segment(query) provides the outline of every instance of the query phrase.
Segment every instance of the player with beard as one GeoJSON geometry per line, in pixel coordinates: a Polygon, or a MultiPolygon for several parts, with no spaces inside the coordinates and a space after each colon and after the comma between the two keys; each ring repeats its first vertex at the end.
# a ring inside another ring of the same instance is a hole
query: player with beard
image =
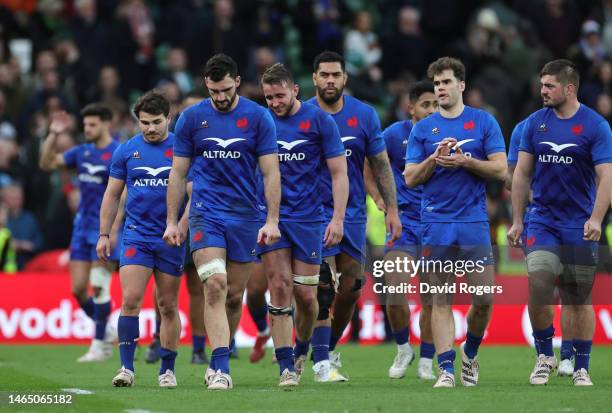
{"type": "MultiPolygon", "coordinates": [[[[341,365],[339,353],[334,351],[339,340],[352,317],[362,288],[366,253],[366,218],[364,176],[364,162],[368,160],[380,194],[387,207],[386,226],[392,243],[401,235],[401,226],[397,206],[395,184],[384,141],[380,135],[380,122],[374,108],[354,98],[343,93],[347,80],[344,58],[337,53],[326,51],[318,55],[314,61],[313,82],[316,88],[316,96],[306,102],[316,105],[332,116],[339,130],[347,154],[349,185],[349,198],[344,223],[344,236],[339,245],[324,248],[323,253],[325,260],[321,267],[318,293],[319,309],[316,327],[312,337],[313,359],[315,372],[326,366],[329,360],[330,368],[329,381],[347,381],[339,372],[341,365]],[[333,306],[333,315],[329,312],[333,306]]],[[[321,190],[326,220],[330,223],[333,213],[332,183],[329,172],[324,169],[321,190]]],[[[302,370],[309,343],[296,342],[296,369],[302,370]]]]}
{"type": "Polygon", "coordinates": [[[588,369],[595,325],[594,312],[590,298],[598,257],[598,242],[601,235],[601,224],[610,203],[610,188],[612,184],[612,137],[609,124],[604,118],[578,101],[579,75],[575,65],[570,61],[562,59],[548,62],[540,73],[541,91],[544,107],[531,115],[525,123],[519,148],[519,154],[512,185],[513,225],[507,235],[512,246],[519,246],[524,227],[523,218],[531,186],[533,200],[526,231],[527,266],[529,275],[529,314],[538,355],[535,366],[530,376],[530,384],[545,385],[558,363],[552,349],[554,308],[554,287],[558,278],[562,305],[568,307],[571,315],[568,335],[573,338],[575,353],[573,380],[574,386],[593,386],[588,369]]]}
{"type": "Polygon", "coordinates": [[[255,103],[237,94],[237,89],[240,84],[236,63],[228,55],[218,54],[207,60],[204,71],[204,81],[211,97],[183,111],[175,127],[176,141],[167,197],[168,211],[167,227],[164,237],[170,244],[179,245],[178,211],[185,194],[185,179],[191,167],[193,190],[190,204],[189,229],[192,253],[198,275],[204,284],[206,329],[212,349],[211,362],[205,374],[205,382],[212,391],[230,389],[234,386],[229,371],[230,341],[236,330],[241,317],[243,293],[251,272],[256,243],[261,242],[270,245],[279,240],[278,219],[280,196],[280,178],[274,122],[268,112],[255,103]],[[262,171],[268,215],[262,227],[258,208],[256,170],[257,166],[262,171]]]}
{"type": "MultiPolygon", "coordinates": [[[[88,352],[77,360],[81,362],[93,362],[106,360],[112,356],[113,342],[116,337],[114,330],[107,323],[111,310],[110,282],[117,258],[115,254],[105,264],[97,259],[96,246],[99,236],[100,206],[108,180],[111,161],[113,153],[119,144],[112,139],[110,131],[112,112],[106,105],[95,103],[86,106],[81,112],[85,142],[74,147],[62,154],[55,152],[56,139],[70,127],[70,117],[64,112],[54,113],[49,128],[49,133],[42,146],[39,163],[41,170],[50,171],[63,167],[76,169],[81,197],[77,213],[74,220],[74,226],[70,248],[70,270],[72,286],[72,293],[83,310],[95,323],[95,334],[88,352]],[[93,296],[88,296],[88,283],[92,284],[93,296]]],[[[121,207],[121,211],[107,235],[110,239],[113,249],[120,235],[123,218],[123,212],[121,207]]]]}
{"type": "MultiPolygon", "coordinates": [[[[342,238],[344,217],[348,194],[348,183],[346,158],[339,132],[332,118],[316,106],[300,102],[297,98],[299,87],[295,84],[291,74],[282,64],[277,63],[264,71],[261,82],[263,94],[274,119],[278,138],[281,179],[280,225],[281,237],[275,245],[258,247],[269,284],[271,296],[270,311],[273,341],[281,375],[280,386],[297,386],[299,377],[295,370],[292,343],[293,321],[292,297],[296,302],[296,349],[303,355],[309,350],[297,347],[310,341],[318,313],[317,292],[323,245],[330,247],[338,244],[342,238]],[[324,226],[323,204],[319,189],[323,167],[328,169],[332,181],[333,215],[328,224],[324,226]]],[[[329,368],[315,370],[315,381],[329,381],[329,368]]]]}

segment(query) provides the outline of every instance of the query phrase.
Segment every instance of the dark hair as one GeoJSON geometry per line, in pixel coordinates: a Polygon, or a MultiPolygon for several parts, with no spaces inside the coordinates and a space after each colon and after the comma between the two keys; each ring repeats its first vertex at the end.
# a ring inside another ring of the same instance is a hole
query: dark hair
{"type": "Polygon", "coordinates": [[[408,94],[409,92],[409,98],[412,103],[416,102],[423,94],[429,92],[434,94],[434,84],[430,81],[419,81],[412,84],[409,89],[408,94]]]}
{"type": "Polygon", "coordinates": [[[263,74],[261,79],[261,83],[270,85],[275,84],[281,85],[285,84],[290,86],[294,84],[293,76],[289,70],[281,63],[276,63],[266,69],[263,74]]]}
{"type": "Polygon", "coordinates": [[[446,56],[438,59],[429,65],[427,71],[427,75],[432,81],[434,76],[439,74],[446,70],[452,70],[455,77],[460,81],[465,81],[466,72],[464,64],[458,59],[446,56]]]}
{"type": "Polygon", "coordinates": [[[540,77],[547,75],[555,76],[558,81],[564,86],[568,84],[573,84],[578,90],[580,78],[576,65],[572,61],[565,59],[556,59],[545,64],[540,73],[540,77]]]}
{"type": "Polygon", "coordinates": [[[204,70],[204,77],[208,78],[212,81],[217,82],[223,80],[227,74],[233,79],[236,79],[238,70],[236,62],[229,56],[222,53],[219,53],[210,58],[206,63],[204,70]]]}
{"type": "Polygon", "coordinates": [[[162,114],[166,117],[168,117],[170,110],[170,104],[166,97],[163,94],[156,90],[151,90],[138,98],[134,106],[133,111],[134,114],[138,119],[140,112],[145,112],[152,115],[158,115],[162,114]]]}
{"type": "Polygon", "coordinates": [[[109,121],[113,118],[113,113],[111,109],[108,105],[101,103],[92,103],[87,105],[82,109],[80,113],[81,117],[86,117],[90,116],[99,117],[103,121],[109,121]]]}
{"type": "Polygon", "coordinates": [[[342,71],[345,72],[345,61],[342,55],[332,51],[326,50],[317,55],[314,60],[313,67],[313,71],[316,73],[318,70],[321,63],[340,63],[342,71]]]}

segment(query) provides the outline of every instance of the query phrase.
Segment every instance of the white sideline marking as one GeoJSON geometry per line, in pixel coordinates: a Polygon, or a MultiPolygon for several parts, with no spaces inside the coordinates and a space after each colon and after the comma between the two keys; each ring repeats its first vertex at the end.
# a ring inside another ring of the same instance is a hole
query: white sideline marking
{"type": "Polygon", "coordinates": [[[62,391],[75,394],[83,395],[87,395],[94,394],[94,392],[92,391],[76,388],[63,388],[62,391]]]}

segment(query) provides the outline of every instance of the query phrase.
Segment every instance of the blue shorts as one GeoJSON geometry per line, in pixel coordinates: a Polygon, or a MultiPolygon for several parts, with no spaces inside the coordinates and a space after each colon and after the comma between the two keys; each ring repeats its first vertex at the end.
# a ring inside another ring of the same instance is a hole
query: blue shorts
{"type": "MultiPolygon", "coordinates": [[[[96,248],[99,237],[99,230],[87,230],[81,229],[75,226],[73,230],[70,248],[70,261],[84,261],[93,262],[98,261],[98,258],[96,248]]],[[[122,232],[120,232],[118,238],[116,247],[113,250],[109,259],[111,261],[119,261],[119,251],[122,240],[122,232]]]]}
{"type": "Polygon", "coordinates": [[[393,244],[389,244],[390,236],[386,236],[385,253],[392,251],[402,251],[408,253],[411,257],[417,258],[420,252],[419,245],[420,245],[421,229],[421,223],[416,221],[401,219],[402,227],[402,233],[399,239],[396,240],[393,244]]]}
{"type": "Polygon", "coordinates": [[[527,231],[526,244],[526,253],[540,250],[549,251],[559,256],[560,260],[562,264],[593,266],[597,265],[598,259],[598,242],[585,240],[583,238],[583,228],[568,228],[556,227],[530,221],[527,231]]]}
{"type": "Polygon", "coordinates": [[[272,245],[257,245],[257,255],[259,256],[268,252],[285,248],[290,248],[292,253],[292,258],[297,259],[303,262],[310,264],[320,265],[322,261],[322,241],[324,232],[323,222],[306,222],[280,221],[279,226],[281,237],[279,241],[272,245]]]}
{"type": "Polygon", "coordinates": [[[138,265],[158,270],[165,273],[175,276],[181,276],[184,268],[183,264],[185,252],[185,246],[176,247],[167,245],[161,238],[145,240],[143,239],[124,239],[121,246],[120,266],[131,265],[138,265]]]}
{"type": "MultiPolygon", "coordinates": [[[[362,265],[365,264],[366,256],[366,223],[348,223],[344,222],[344,236],[341,242],[335,246],[327,248],[323,247],[323,251],[322,254],[324,258],[326,257],[339,255],[341,252],[345,253],[354,259],[362,265]]],[[[327,224],[326,222],[323,227],[323,236],[327,224]]]]}
{"type": "Polygon", "coordinates": [[[192,253],[199,249],[210,247],[226,248],[228,260],[239,262],[252,262],[256,254],[256,248],[257,236],[259,229],[263,226],[263,222],[257,221],[250,221],[217,217],[216,218],[195,216],[190,216],[189,221],[190,246],[192,253]]]}
{"type": "Polygon", "coordinates": [[[439,223],[422,223],[421,228],[421,254],[424,258],[450,260],[469,260],[475,262],[480,260],[482,265],[494,265],[494,260],[490,237],[490,231],[488,222],[441,222],[439,223]]]}

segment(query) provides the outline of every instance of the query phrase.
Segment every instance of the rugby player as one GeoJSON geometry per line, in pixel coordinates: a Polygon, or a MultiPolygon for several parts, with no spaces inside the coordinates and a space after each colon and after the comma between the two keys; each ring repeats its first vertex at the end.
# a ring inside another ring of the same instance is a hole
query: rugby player
{"type": "MultiPolygon", "coordinates": [[[[405,170],[406,183],[412,188],[422,184],[423,196],[421,211],[421,248],[429,260],[473,261],[472,269],[479,268],[483,271],[471,271],[466,274],[469,284],[480,286],[494,286],[494,268],[486,204],[485,181],[493,179],[504,180],[507,172],[505,144],[499,125],[491,115],[483,111],[464,105],[462,95],[465,88],[465,68],[462,62],[453,58],[443,57],[430,64],[427,73],[434,85],[439,111],[414,125],[409,138],[405,170]]],[[[433,295],[432,328],[440,373],[434,387],[454,387],[454,322],[451,305],[452,293],[441,290],[433,295]]],[[[490,318],[493,297],[492,292],[479,295],[473,294],[473,300],[467,315],[468,330],[466,340],[460,347],[462,365],[461,381],[464,386],[476,386],[479,375],[477,353],[490,318]]],[[[444,273],[439,268],[435,273],[431,269],[428,279],[429,284],[438,287],[454,284],[454,273],[444,273]]]]}
{"type": "MultiPolygon", "coordinates": [[[[306,356],[318,312],[317,293],[323,241],[327,247],[336,245],[342,240],[344,217],[348,195],[347,161],[339,132],[332,118],[317,106],[302,103],[297,98],[300,87],[294,83],[292,75],[282,64],[278,63],[266,69],[261,80],[263,94],[275,122],[278,142],[281,177],[280,228],[282,236],[275,245],[258,247],[270,288],[271,300],[269,307],[275,352],[281,375],[279,386],[297,386],[301,371],[295,371],[292,343],[293,321],[292,297],[295,297],[298,316],[296,320],[296,344],[295,353],[297,357],[306,356]],[[332,180],[333,214],[330,222],[324,227],[323,205],[319,191],[322,171],[326,167],[332,180]]],[[[329,361],[325,368],[315,371],[315,381],[329,381],[329,361]]]]}
{"type": "MultiPolygon", "coordinates": [[[[572,361],[574,355],[573,342],[572,338],[568,335],[571,323],[570,319],[571,315],[568,306],[562,306],[561,311],[561,324],[563,337],[562,338],[560,353],[560,361],[557,372],[558,376],[572,376],[574,368],[572,361]]],[[[516,125],[512,132],[508,152],[508,175],[506,181],[506,189],[512,190],[512,180],[518,157],[519,148],[524,126],[528,119],[524,119],[516,125]]],[[[528,204],[525,209],[523,224],[524,231],[521,236],[521,245],[524,250],[526,244],[526,229],[528,228],[530,204],[528,204]]],[[[537,347],[535,355],[539,354],[537,347]]],[[[534,340],[534,345],[538,343],[534,340]]],[[[529,198],[531,200],[531,193],[529,198]]]]}
{"type": "Polygon", "coordinates": [[[205,382],[211,390],[231,389],[233,384],[229,368],[230,340],[237,328],[242,310],[242,296],[251,271],[257,241],[270,245],[280,238],[278,226],[278,211],[280,199],[280,181],[275,126],[270,114],[256,103],[238,95],[236,90],[240,83],[236,63],[227,55],[217,54],[207,61],[204,71],[204,81],[211,97],[183,111],[175,127],[176,140],[167,198],[168,214],[165,238],[175,245],[180,244],[180,232],[178,226],[178,210],[185,194],[185,180],[192,161],[193,193],[190,202],[189,230],[192,254],[200,280],[204,283],[206,331],[213,350],[210,364],[205,375],[205,382]],[[258,165],[263,176],[267,209],[267,218],[265,224],[260,221],[256,193],[256,169],[258,165]]]}
{"type": "MultiPolygon", "coordinates": [[[[437,104],[433,84],[429,81],[419,81],[410,86],[409,95],[411,120],[398,121],[382,131],[395,180],[402,230],[402,236],[393,243],[387,244],[384,259],[389,261],[418,259],[418,247],[420,240],[421,187],[412,189],[407,186],[403,175],[408,141],[413,125],[419,121],[437,111],[437,104]]],[[[397,354],[388,372],[389,377],[397,379],[404,377],[407,367],[414,359],[414,353],[409,344],[409,333],[410,311],[405,294],[386,296],[386,312],[397,346],[397,354]]],[[[433,359],[435,352],[431,327],[431,305],[423,299],[419,321],[421,342],[417,378],[434,381],[436,377],[433,372],[433,359]]],[[[386,284],[398,286],[410,282],[410,277],[417,275],[397,271],[385,274],[386,284]]],[[[366,168],[366,179],[370,180],[370,174],[366,168]]],[[[378,200],[377,205],[384,205],[383,200],[378,200]]]]}
{"type": "MultiPolygon", "coordinates": [[[[353,314],[362,289],[366,251],[366,219],[364,175],[364,164],[367,157],[381,196],[387,207],[386,223],[387,233],[391,234],[390,241],[394,241],[401,235],[401,226],[397,206],[395,184],[384,142],[380,134],[380,122],[374,108],[350,96],[343,93],[347,80],[344,57],[336,53],[325,50],[315,58],[313,66],[313,81],[317,94],[307,102],[316,105],[331,115],[337,126],[346,152],[349,182],[349,195],[344,224],[344,237],[338,245],[324,247],[323,252],[324,261],[321,267],[318,294],[319,312],[312,340],[314,368],[316,372],[328,359],[330,363],[329,382],[349,380],[338,371],[341,366],[340,354],[334,350],[353,314]],[[329,313],[333,303],[333,314],[329,313]]],[[[330,223],[333,213],[332,183],[329,172],[324,169],[321,192],[326,221],[330,223]]],[[[306,356],[300,356],[296,362],[298,366],[304,362],[306,356]]]]}
{"type": "MultiPolygon", "coordinates": [[[[180,322],[178,314],[178,291],[183,270],[184,246],[167,246],[162,237],[165,229],[166,213],[164,202],[172,160],[174,136],[168,132],[170,104],[164,96],[154,90],[139,97],[132,111],[139,121],[140,133],[119,146],[113,156],[109,180],[100,211],[100,232],[97,247],[98,258],[103,261],[109,259],[111,248],[108,230],[115,219],[121,194],[127,187],[126,220],[121,248],[119,273],[122,290],[121,314],[118,323],[119,344],[121,367],[112,381],[114,387],[130,387],[134,385],[134,353],[139,336],[139,318],[140,306],[147,284],[152,272],[157,286],[156,295],[162,320],[161,329],[161,367],[158,379],[160,387],[177,387],[174,366],[180,332],[180,322]]],[[[183,227],[182,238],[187,229],[183,227]]]]}
{"type": "Polygon", "coordinates": [[[568,307],[570,315],[569,336],[573,338],[574,358],[573,384],[577,386],[593,386],[588,370],[595,322],[590,296],[598,258],[598,241],[601,235],[601,224],[610,203],[610,188],[612,184],[612,136],[608,122],[597,113],[578,101],[579,75],[575,65],[568,60],[558,59],[547,63],[540,72],[541,93],[544,108],[532,114],[525,123],[519,148],[519,155],[512,183],[513,225],[507,234],[511,245],[518,246],[524,229],[523,218],[531,185],[533,197],[526,234],[527,265],[529,276],[529,313],[538,354],[535,366],[530,376],[530,384],[545,385],[552,371],[558,366],[552,348],[554,308],[553,292],[555,281],[559,277],[562,305],[568,307]]]}
{"type": "MultiPolygon", "coordinates": [[[[93,103],[84,107],[80,114],[83,120],[85,143],[76,146],[62,154],[56,151],[56,139],[70,127],[70,116],[64,112],[59,112],[53,115],[48,135],[42,146],[39,163],[40,168],[45,171],[51,171],[63,167],[74,169],[77,173],[81,198],[75,218],[70,248],[70,270],[73,295],[83,310],[95,323],[95,333],[89,349],[86,354],[79,358],[78,362],[89,362],[104,361],[111,357],[116,333],[107,323],[111,310],[110,282],[117,258],[115,254],[105,264],[97,259],[96,246],[99,233],[100,207],[108,179],[110,166],[113,153],[119,144],[113,140],[110,131],[112,112],[105,104],[93,103]],[[92,284],[93,296],[88,296],[88,283],[92,284]]],[[[123,212],[121,212],[111,228],[107,231],[113,248],[116,244],[121,232],[123,212]]]]}

